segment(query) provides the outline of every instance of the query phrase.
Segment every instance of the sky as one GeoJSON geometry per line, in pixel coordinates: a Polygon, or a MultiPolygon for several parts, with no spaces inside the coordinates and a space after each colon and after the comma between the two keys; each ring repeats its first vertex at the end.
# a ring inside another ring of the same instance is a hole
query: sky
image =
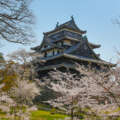
{"type": "Polygon", "coordinates": [[[87,30],[87,35],[89,42],[91,42],[97,44],[101,44],[101,48],[97,50],[95,50],[96,53],[100,53],[101,58],[107,61],[109,61],[115,63],[118,59],[117,50],[120,50],[120,26],[114,23],[115,19],[119,18],[120,14],[120,0],[33,0],[33,1],[30,7],[34,14],[35,18],[35,23],[33,27],[33,30],[35,34],[36,38],[36,42],[30,45],[25,46],[23,45],[15,44],[4,41],[5,42],[1,42],[2,46],[0,49],[0,53],[1,52],[5,55],[12,53],[14,51],[21,49],[25,49],[29,51],[31,47],[37,46],[38,44],[39,46],[43,39],[43,32],[47,32],[55,28],[57,21],[61,24],[69,20],[70,20],[72,15],[74,16],[74,19],[78,27],[83,30],[87,30]]]}

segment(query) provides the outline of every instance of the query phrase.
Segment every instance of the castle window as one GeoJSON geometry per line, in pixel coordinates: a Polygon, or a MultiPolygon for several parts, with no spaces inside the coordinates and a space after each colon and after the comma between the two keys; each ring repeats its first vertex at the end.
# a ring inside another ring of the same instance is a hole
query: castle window
{"type": "Polygon", "coordinates": [[[58,50],[57,53],[58,54],[61,52],[58,50]]]}
{"type": "Polygon", "coordinates": [[[58,54],[57,49],[54,49],[54,55],[57,55],[58,54]]]}
{"type": "Polygon", "coordinates": [[[44,45],[44,48],[47,48],[47,45],[44,45]]]}
{"type": "Polygon", "coordinates": [[[61,41],[61,46],[63,46],[63,41],[61,41]]]}
{"type": "Polygon", "coordinates": [[[51,46],[49,45],[44,45],[43,49],[44,48],[49,48],[51,46]]]}
{"type": "Polygon", "coordinates": [[[45,51],[44,56],[45,57],[47,57],[47,53],[45,51]]]}
{"type": "Polygon", "coordinates": [[[58,45],[61,46],[62,46],[61,42],[58,42],[58,45]]]}
{"type": "Polygon", "coordinates": [[[71,47],[71,41],[69,40],[64,40],[64,45],[70,45],[71,47]]]}
{"type": "Polygon", "coordinates": [[[53,51],[48,51],[47,54],[48,57],[53,56],[53,51]]]}
{"type": "Polygon", "coordinates": [[[55,51],[55,55],[57,55],[57,51],[55,51]]]}
{"type": "Polygon", "coordinates": [[[53,51],[53,57],[55,54],[54,49],[53,51]]]}

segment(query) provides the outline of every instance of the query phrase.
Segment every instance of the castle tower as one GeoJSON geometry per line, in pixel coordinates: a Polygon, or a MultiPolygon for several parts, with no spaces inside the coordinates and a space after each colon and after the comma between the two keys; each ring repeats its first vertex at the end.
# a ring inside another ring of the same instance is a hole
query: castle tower
{"type": "Polygon", "coordinates": [[[97,67],[95,68],[100,69],[100,66],[104,66],[111,67],[115,66],[115,65],[105,61],[100,58],[99,55],[94,52],[94,49],[98,48],[101,46],[89,42],[85,34],[86,34],[86,31],[79,29],[75,22],[73,17],[71,17],[71,20],[63,24],[59,25],[59,23],[57,23],[56,28],[51,31],[44,33],[44,37],[42,43],[38,46],[31,49],[34,50],[42,55],[41,60],[45,60],[46,61],[45,63],[41,65],[37,65],[36,69],[38,72],[43,74],[44,72],[46,75],[46,72],[51,70],[58,69],[67,69],[76,70],[77,67],[76,64],[77,63],[81,65],[86,65],[90,64],[93,67],[97,67]]]}

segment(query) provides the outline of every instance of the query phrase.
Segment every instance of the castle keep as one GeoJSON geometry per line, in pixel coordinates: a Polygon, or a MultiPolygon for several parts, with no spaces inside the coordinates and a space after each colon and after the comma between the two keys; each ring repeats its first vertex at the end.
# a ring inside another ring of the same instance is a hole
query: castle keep
{"type": "Polygon", "coordinates": [[[94,49],[96,49],[100,47],[100,45],[94,44],[88,41],[87,37],[86,36],[86,31],[79,29],[75,22],[73,17],[71,17],[71,20],[65,23],[60,25],[57,22],[56,28],[51,31],[44,33],[44,37],[42,43],[38,46],[31,49],[34,50],[42,55],[41,60],[45,60],[46,61],[44,64],[40,65],[37,66],[37,70],[38,72],[43,74],[47,72],[48,71],[55,69],[59,69],[63,70],[67,69],[76,70],[77,67],[75,63],[77,63],[81,65],[86,65],[90,64],[93,67],[97,67],[95,68],[100,69],[100,65],[109,67],[107,66],[113,67],[114,65],[101,59],[99,54],[94,53],[94,49]]]}

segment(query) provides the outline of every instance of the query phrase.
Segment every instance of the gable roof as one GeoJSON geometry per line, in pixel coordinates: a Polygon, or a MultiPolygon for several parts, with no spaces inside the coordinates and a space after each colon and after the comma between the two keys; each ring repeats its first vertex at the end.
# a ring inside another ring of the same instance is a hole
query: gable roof
{"type": "Polygon", "coordinates": [[[44,34],[48,35],[49,34],[60,30],[64,28],[66,28],[70,30],[72,30],[78,32],[82,34],[85,34],[86,32],[86,31],[79,29],[76,24],[73,17],[71,17],[72,19],[60,25],[58,25],[58,22],[54,30],[44,33],[44,34]]]}

